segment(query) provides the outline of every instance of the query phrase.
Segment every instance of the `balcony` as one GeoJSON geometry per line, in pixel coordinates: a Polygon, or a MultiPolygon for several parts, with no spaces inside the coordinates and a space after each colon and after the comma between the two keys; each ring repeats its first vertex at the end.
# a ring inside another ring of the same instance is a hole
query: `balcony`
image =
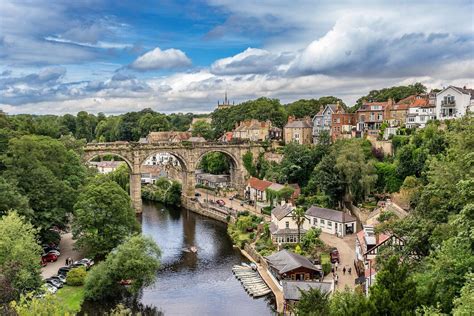
{"type": "Polygon", "coordinates": [[[441,102],[441,106],[446,107],[454,107],[456,106],[456,102],[454,100],[452,101],[448,101],[442,100],[441,102]]]}

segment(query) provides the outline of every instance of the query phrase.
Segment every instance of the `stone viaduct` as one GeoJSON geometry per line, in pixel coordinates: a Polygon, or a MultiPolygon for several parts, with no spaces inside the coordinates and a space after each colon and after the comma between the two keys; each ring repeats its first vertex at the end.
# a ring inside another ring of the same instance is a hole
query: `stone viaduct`
{"type": "Polygon", "coordinates": [[[121,142],[101,143],[90,143],[85,146],[83,158],[86,163],[97,157],[108,155],[112,155],[117,156],[124,160],[131,170],[130,181],[130,195],[134,209],[138,212],[142,211],[141,188],[141,166],[150,156],[160,153],[168,153],[176,157],[182,168],[181,175],[181,179],[183,187],[183,195],[189,197],[194,196],[195,182],[195,171],[198,167],[203,156],[208,153],[213,152],[219,152],[223,153],[230,158],[231,165],[230,176],[232,186],[239,190],[244,188],[248,174],[243,165],[242,156],[248,151],[252,152],[254,158],[258,157],[258,154],[263,151],[263,147],[257,144],[237,144],[215,143],[208,142],[204,143],[149,143],[127,142],[119,141],[121,142]]]}

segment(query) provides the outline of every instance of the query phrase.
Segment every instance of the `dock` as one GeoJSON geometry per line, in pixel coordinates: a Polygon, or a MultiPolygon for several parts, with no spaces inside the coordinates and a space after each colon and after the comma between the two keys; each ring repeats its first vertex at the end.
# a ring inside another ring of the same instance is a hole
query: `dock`
{"type": "Polygon", "coordinates": [[[249,267],[238,265],[234,265],[232,269],[233,272],[236,277],[242,284],[247,293],[253,297],[259,297],[264,296],[272,292],[272,291],[263,280],[258,272],[249,267]]]}

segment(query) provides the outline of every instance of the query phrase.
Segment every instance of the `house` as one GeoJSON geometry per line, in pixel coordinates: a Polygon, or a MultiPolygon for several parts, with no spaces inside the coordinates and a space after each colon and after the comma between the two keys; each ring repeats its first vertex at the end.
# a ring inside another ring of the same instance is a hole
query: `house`
{"type": "Polygon", "coordinates": [[[254,177],[251,177],[248,181],[245,190],[245,198],[254,201],[266,201],[266,189],[270,187],[273,183],[273,182],[268,181],[259,179],[254,177]]]}
{"type": "Polygon", "coordinates": [[[243,139],[253,141],[266,141],[269,137],[269,132],[271,127],[271,123],[268,119],[266,122],[259,121],[255,119],[242,121],[237,124],[232,134],[232,139],[243,139]]]}
{"type": "Polygon", "coordinates": [[[305,228],[308,229],[311,227],[319,227],[322,231],[330,234],[334,234],[340,237],[343,237],[356,231],[356,224],[357,220],[355,217],[344,212],[331,209],[323,208],[313,205],[306,211],[306,215],[309,221],[305,228]]]}
{"type": "Polygon", "coordinates": [[[207,142],[205,138],[200,136],[192,136],[194,137],[190,137],[187,141],[188,141],[192,143],[203,143],[207,142]]]}
{"type": "Polygon", "coordinates": [[[181,165],[180,164],[177,158],[171,154],[167,153],[158,153],[148,157],[143,164],[143,165],[147,166],[162,165],[170,165],[174,167],[178,167],[181,165]]]}
{"type": "Polygon", "coordinates": [[[299,144],[312,144],[312,138],[313,124],[310,118],[308,117],[301,120],[296,120],[294,116],[290,116],[288,119],[288,123],[284,126],[284,131],[283,135],[285,144],[292,143],[290,142],[295,142],[299,144]]]}
{"type": "Polygon", "coordinates": [[[166,170],[160,166],[154,165],[142,165],[141,168],[141,182],[144,184],[153,184],[160,178],[166,178],[170,177],[169,171],[166,170]]]}
{"type": "Polygon", "coordinates": [[[474,89],[469,89],[465,87],[461,88],[452,86],[449,86],[436,94],[436,116],[438,120],[454,119],[462,117],[474,108],[474,89]]]}
{"type": "Polygon", "coordinates": [[[400,251],[404,244],[404,240],[392,234],[383,234],[385,233],[376,234],[373,226],[364,226],[363,230],[357,233],[355,249],[355,254],[356,260],[355,264],[357,272],[360,275],[358,283],[365,284],[366,295],[370,286],[375,282],[376,268],[374,263],[379,251],[383,247],[391,247],[396,251],[400,251]]]}
{"type": "Polygon", "coordinates": [[[338,139],[352,138],[352,131],[356,123],[356,113],[346,113],[342,107],[338,107],[331,117],[332,122],[331,123],[331,133],[330,131],[331,140],[334,141],[338,139]]]}
{"type": "Polygon", "coordinates": [[[321,269],[312,264],[307,258],[284,249],[272,255],[264,257],[267,263],[270,274],[276,279],[281,287],[283,280],[308,281],[315,281],[320,279],[323,273],[321,269]]]}
{"type": "Polygon", "coordinates": [[[92,166],[96,168],[100,174],[107,174],[116,170],[117,168],[126,163],[123,161],[102,161],[96,162],[92,161],[88,163],[92,166]]]}
{"type": "Polygon", "coordinates": [[[197,173],[196,176],[196,184],[201,185],[212,188],[225,188],[229,186],[230,184],[230,176],[224,174],[220,175],[216,175],[208,173],[197,173]]]}
{"type": "Polygon", "coordinates": [[[283,131],[281,128],[275,127],[271,127],[269,130],[269,134],[268,138],[271,140],[281,140],[283,137],[283,131]]]}
{"type": "Polygon", "coordinates": [[[147,137],[147,143],[155,143],[168,142],[177,143],[188,140],[193,135],[189,132],[188,132],[166,131],[162,132],[150,132],[147,137]]]}
{"type": "Polygon", "coordinates": [[[415,98],[410,105],[408,111],[406,121],[406,128],[424,128],[428,121],[436,119],[436,105],[434,102],[430,102],[429,96],[422,96],[420,95],[415,98]]]}
{"type": "Polygon", "coordinates": [[[329,282],[309,281],[302,281],[284,280],[282,282],[283,294],[286,305],[290,306],[294,304],[299,301],[301,296],[301,292],[310,291],[308,290],[316,288],[323,292],[328,293],[332,293],[334,290],[334,284],[329,282]]]}
{"type": "Polygon", "coordinates": [[[388,110],[393,106],[393,100],[390,99],[386,102],[364,102],[360,108],[356,111],[357,131],[368,136],[374,137],[378,137],[382,123],[389,117],[388,110]]]}
{"type": "Polygon", "coordinates": [[[313,142],[317,144],[322,133],[326,133],[330,134],[331,130],[332,114],[336,112],[338,105],[334,104],[327,104],[324,108],[319,111],[312,119],[313,125],[313,142]]]}
{"type": "Polygon", "coordinates": [[[233,138],[233,132],[225,132],[219,139],[220,142],[231,142],[233,138]]]}
{"type": "MultiPolygon", "coordinates": [[[[294,243],[298,242],[298,228],[293,218],[293,212],[295,208],[292,204],[283,202],[274,208],[271,212],[271,216],[270,231],[272,238],[274,242],[279,244],[284,243],[294,243]]],[[[302,225],[300,228],[300,236],[303,236],[306,232],[302,225]]]]}

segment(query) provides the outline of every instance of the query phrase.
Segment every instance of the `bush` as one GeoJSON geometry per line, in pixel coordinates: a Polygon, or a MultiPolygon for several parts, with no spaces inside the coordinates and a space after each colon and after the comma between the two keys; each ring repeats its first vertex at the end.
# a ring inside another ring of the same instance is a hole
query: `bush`
{"type": "Polygon", "coordinates": [[[87,273],[85,267],[80,267],[72,269],[67,273],[67,284],[73,286],[82,286],[84,283],[86,276],[87,273]]]}
{"type": "Polygon", "coordinates": [[[322,268],[324,275],[328,275],[331,271],[332,265],[331,267],[331,263],[327,262],[326,262],[322,264],[322,268]]]}

